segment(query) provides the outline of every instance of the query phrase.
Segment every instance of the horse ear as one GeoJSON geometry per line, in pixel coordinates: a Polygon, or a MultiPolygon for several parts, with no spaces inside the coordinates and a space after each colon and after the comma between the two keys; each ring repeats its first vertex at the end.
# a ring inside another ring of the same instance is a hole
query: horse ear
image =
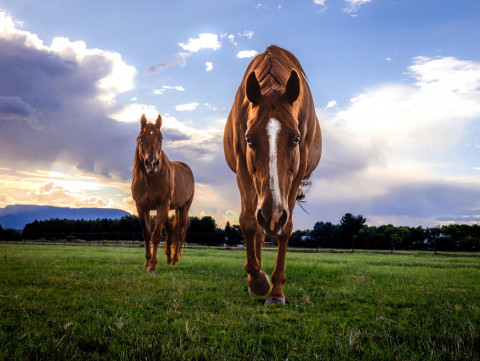
{"type": "Polygon", "coordinates": [[[249,101],[254,105],[258,105],[260,101],[262,96],[261,92],[260,85],[254,71],[252,71],[248,77],[246,84],[246,94],[249,101]]]}
{"type": "Polygon", "coordinates": [[[300,84],[298,75],[296,71],[292,70],[289,78],[286,85],[284,96],[289,103],[292,104],[298,98],[300,91],[300,84]]]}
{"type": "Polygon", "coordinates": [[[146,125],[147,124],[147,120],[145,116],[145,114],[143,114],[141,118],[141,127],[142,131],[143,129],[146,125]]]}
{"type": "Polygon", "coordinates": [[[160,129],[162,125],[162,117],[159,115],[158,115],[155,125],[158,129],[160,129]]]}

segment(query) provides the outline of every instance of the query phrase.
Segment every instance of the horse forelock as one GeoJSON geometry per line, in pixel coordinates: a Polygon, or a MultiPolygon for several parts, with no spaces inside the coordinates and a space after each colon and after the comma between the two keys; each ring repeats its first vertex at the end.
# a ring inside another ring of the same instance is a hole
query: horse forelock
{"type": "MultiPolygon", "coordinates": [[[[250,104],[247,116],[248,120],[263,117],[268,119],[272,117],[276,118],[283,122],[293,118],[298,122],[298,116],[303,103],[304,88],[301,84],[300,89],[300,93],[296,101],[291,106],[284,98],[285,88],[293,69],[297,72],[301,82],[306,82],[306,77],[302,67],[294,55],[287,51],[271,44],[264,53],[258,55],[252,63],[252,68],[246,71],[245,79],[253,69],[260,85],[262,96],[260,103],[256,106],[250,104]],[[267,113],[262,115],[265,111],[267,113]]],[[[245,102],[249,102],[245,94],[245,102]]]]}
{"type": "Polygon", "coordinates": [[[262,89],[267,89],[272,88],[283,92],[290,75],[292,69],[299,73],[300,78],[306,79],[306,76],[301,65],[296,57],[291,53],[274,45],[270,45],[263,54],[258,55],[252,70],[254,70],[262,89]]]}

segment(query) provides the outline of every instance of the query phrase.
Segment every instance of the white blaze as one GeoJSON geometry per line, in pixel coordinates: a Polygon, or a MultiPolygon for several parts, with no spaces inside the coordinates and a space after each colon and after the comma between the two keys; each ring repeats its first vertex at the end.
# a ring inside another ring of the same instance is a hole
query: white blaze
{"type": "Polygon", "coordinates": [[[269,162],[270,184],[271,189],[273,198],[274,206],[273,211],[281,201],[281,197],[280,193],[278,176],[277,163],[277,141],[279,132],[281,128],[281,124],[276,118],[271,118],[267,125],[267,132],[269,143],[269,162]]]}

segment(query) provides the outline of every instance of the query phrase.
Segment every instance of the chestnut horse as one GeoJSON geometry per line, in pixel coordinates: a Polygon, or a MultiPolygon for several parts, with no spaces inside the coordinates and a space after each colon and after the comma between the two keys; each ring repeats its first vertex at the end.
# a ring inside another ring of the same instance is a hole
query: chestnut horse
{"type": "Polygon", "coordinates": [[[163,137],[161,131],[162,119],[159,114],[155,124],[147,123],[146,117],[142,114],[141,121],[141,130],[137,140],[134,162],[133,180],[131,185],[132,195],[135,201],[138,214],[142,228],[145,245],[145,267],[150,272],[157,272],[157,254],[164,226],[166,233],[165,252],[167,256],[167,263],[173,265],[177,263],[181,253],[181,248],[189,222],[188,213],[194,197],[194,179],[192,171],[187,164],[169,160],[162,148],[163,137]],[[153,233],[150,228],[150,210],[156,210],[157,215],[153,233]],[[173,225],[169,223],[168,216],[169,210],[175,210],[175,218],[173,225]],[[153,246],[153,253],[150,246],[151,242],[153,246]]]}
{"type": "Polygon", "coordinates": [[[237,182],[241,198],[240,226],[245,239],[247,256],[245,268],[248,273],[249,288],[255,295],[266,298],[265,305],[274,303],[285,304],[285,297],[282,289],[286,278],[284,271],[287,245],[293,229],[292,216],[296,201],[304,198],[303,186],[309,183],[308,178],[317,166],[321,158],[322,142],[320,126],[317,118],[311,93],[303,70],[296,57],[289,52],[276,46],[269,46],[264,53],[255,57],[249,65],[239,87],[225,127],[224,136],[224,151],[226,160],[231,170],[237,174],[237,182]],[[262,249],[265,235],[278,237],[278,248],[275,268],[272,276],[272,284],[262,269],[262,249]]]}

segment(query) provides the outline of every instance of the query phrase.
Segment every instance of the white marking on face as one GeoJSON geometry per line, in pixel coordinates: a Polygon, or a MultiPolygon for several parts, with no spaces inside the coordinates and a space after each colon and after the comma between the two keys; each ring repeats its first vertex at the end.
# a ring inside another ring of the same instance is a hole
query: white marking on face
{"type": "Polygon", "coordinates": [[[270,183],[270,187],[272,191],[273,200],[274,204],[274,210],[281,201],[281,196],[279,186],[277,162],[277,143],[278,135],[280,131],[281,127],[281,123],[275,118],[271,118],[267,125],[267,132],[269,143],[269,165],[270,183]]]}
{"type": "Polygon", "coordinates": [[[153,131],[150,131],[150,134],[153,134],[153,131]]]}

